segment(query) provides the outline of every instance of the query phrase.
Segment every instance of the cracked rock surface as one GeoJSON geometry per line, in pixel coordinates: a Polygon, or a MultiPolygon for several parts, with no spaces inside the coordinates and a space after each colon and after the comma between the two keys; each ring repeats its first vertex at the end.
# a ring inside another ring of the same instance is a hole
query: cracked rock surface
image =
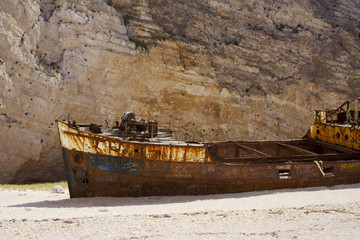
{"type": "Polygon", "coordinates": [[[33,0],[15,1],[5,0],[0,3],[0,183],[22,183],[65,179],[55,120],[70,119],[82,123],[100,123],[117,120],[124,111],[134,111],[139,118],[155,118],[164,125],[171,124],[177,138],[197,141],[298,138],[304,136],[312,120],[312,110],[320,108],[332,108],[351,98],[358,97],[360,86],[360,7],[358,0],[247,1],[223,0],[166,1],[160,0],[114,0],[112,6],[101,0],[33,0]]]}

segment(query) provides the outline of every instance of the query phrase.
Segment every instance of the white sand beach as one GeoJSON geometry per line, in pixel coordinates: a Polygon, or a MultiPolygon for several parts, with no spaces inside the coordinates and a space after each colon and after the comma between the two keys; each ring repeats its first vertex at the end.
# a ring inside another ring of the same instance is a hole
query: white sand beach
{"type": "Polygon", "coordinates": [[[295,239],[360,239],[360,184],[329,187],[321,187],[301,189],[291,189],[219,195],[195,196],[187,196],[123,198],[86,198],[70,199],[67,191],[63,194],[42,191],[26,190],[28,191],[0,190],[0,239],[155,239],[295,239]]]}

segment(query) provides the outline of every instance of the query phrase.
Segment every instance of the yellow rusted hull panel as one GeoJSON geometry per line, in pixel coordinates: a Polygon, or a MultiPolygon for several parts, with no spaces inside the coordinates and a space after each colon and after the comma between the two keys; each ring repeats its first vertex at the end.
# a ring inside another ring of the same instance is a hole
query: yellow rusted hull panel
{"type": "Polygon", "coordinates": [[[67,124],[59,121],[58,126],[62,148],[92,154],[112,156],[117,157],[123,157],[131,159],[140,159],[152,161],[183,162],[197,162],[202,163],[211,161],[206,153],[206,147],[202,145],[198,146],[186,145],[187,144],[177,145],[163,145],[155,143],[129,142],[110,137],[93,134],[77,130],[68,126],[67,124]]]}
{"type": "Polygon", "coordinates": [[[310,129],[308,137],[313,139],[338,145],[344,146],[351,149],[360,150],[360,133],[359,129],[349,127],[334,125],[335,126],[323,124],[315,124],[310,127],[310,129]]]}

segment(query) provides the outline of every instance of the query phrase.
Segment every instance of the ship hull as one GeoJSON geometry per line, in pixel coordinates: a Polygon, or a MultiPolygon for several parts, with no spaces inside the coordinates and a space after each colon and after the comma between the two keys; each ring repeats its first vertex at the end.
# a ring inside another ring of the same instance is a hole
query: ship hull
{"type": "Polygon", "coordinates": [[[314,115],[314,124],[303,139],[282,141],[246,141],[207,143],[176,141],[169,137],[171,129],[159,128],[156,121],[135,121],[135,114],[130,112],[123,115],[121,124],[111,128],[94,125],[79,125],[58,121],[59,133],[70,193],[70,197],[83,197],[106,196],[131,197],[161,195],[188,195],[229,193],[288,188],[297,188],[360,183],[360,138],[359,99],[356,99],[354,111],[350,109],[350,101],[347,101],[336,110],[315,110],[314,115]]]}
{"type": "Polygon", "coordinates": [[[99,196],[130,197],[164,195],[190,195],[230,193],[287,188],[298,188],[318,186],[331,186],[339,184],[348,184],[360,182],[360,160],[332,161],[323,162],[322,169],[331,169],[331,176],[324,176],[315,162],[295,162],[289,161],[278,163],[227,163],[177,162],[155,161],[146,161],[139,159],[131,159],[118,156],[112,156],[86,153],[63,148],[63,155],[71,197],[92,197],[99,196]]]}

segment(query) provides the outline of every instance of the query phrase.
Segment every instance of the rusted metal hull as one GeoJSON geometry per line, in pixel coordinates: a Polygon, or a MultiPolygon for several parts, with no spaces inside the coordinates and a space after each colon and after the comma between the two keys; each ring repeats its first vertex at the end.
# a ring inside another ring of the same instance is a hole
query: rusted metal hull
{"type": "Polygon", "coordinates": [[[63,149],[63,155],[67,173],[70,192],[71,197],[115,196],[120,197],[130,196],[173,195],[186,195],[232,193],[239,192],[287,188],[298,188],[316,186],[330,186],[338,184],[347,184],[360,182],[360,160],[332,161],[323,163],[325,168],[332,168],[333,176],[324,177],[318,167],[314,162],[257,163],[249,164],[209,163],[189,162],[144,161],[140,159],[130,159],[111,156],[81,153],[63,149]],[[74,157],[77,153],[82,154],[81,163],[73,165],[74,157]],[[281,176],[284,171],[288,171],[289,175],[281,176]]]}
{"type": "Polygon", "coordinates": [[[342,126],[337,126],[335,125],[331,126],[324,124],[315,124],[311,126],[309,130],[310,138],[317,139],[321,141],[327,142],[347,147],[353,149],[360,150],[360,131],[350,128],[342,126]]]}
{"type": "MultiPolygon", "coordinates": [[[[277,141],[248,141],[209,143],[167,142],[163,140],[155,143],[152,138],[154,134],[151,130],[151,139],[145,142],[145,134],[139,137],[134,130],[145,125],[138,122],[129,122],[125,124],[123,136],[106,133],[97,125],[91,125],[87,128],[81,129],[80,125],[58,122],[61,144],[70,193],[71,197],[115,196],[120,197],[130,196],[173,195],[189,195],[229,193],[286,188],[297,188],[317,186],[330,186],[338,184],[348,184],[360,182],[360,133],[358,125],[349,125],[349,119],[345,125],[342,116],[343,112],[339,113],[336,119],[337,125],[328,122],[333,120],[327,112],[318,111],[315,116],[315,124],[311,126],[307,136],[301,140],[277,141]],[[127,128],[132,136],[128,139],[127,128]]],[[[347,116],[351,116],[352,112],[348,111],[347,116]]]]}

